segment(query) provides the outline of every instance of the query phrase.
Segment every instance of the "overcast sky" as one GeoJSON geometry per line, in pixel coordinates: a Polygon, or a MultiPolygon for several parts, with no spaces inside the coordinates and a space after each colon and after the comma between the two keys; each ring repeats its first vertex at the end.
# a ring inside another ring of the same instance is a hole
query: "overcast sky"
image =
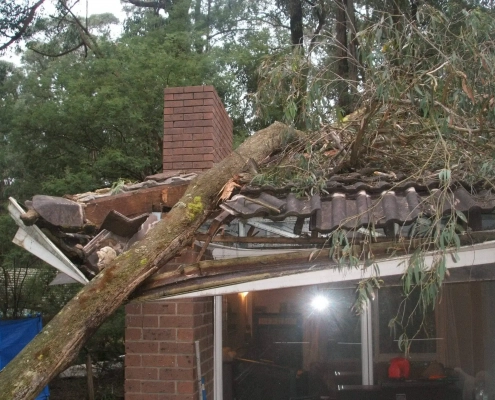
{"type": "Polygon", "coordinates": [[[79,3],[75,6],[74,10],[80,15],[85,15],[86,11],[86,2],[88,5],[88,9],[89,15],[93,14],[106,13],[108,12],[112,13],[122,20],[126,16],[122,11],[122,6],[119,0],[79,0],[79,3]]]}

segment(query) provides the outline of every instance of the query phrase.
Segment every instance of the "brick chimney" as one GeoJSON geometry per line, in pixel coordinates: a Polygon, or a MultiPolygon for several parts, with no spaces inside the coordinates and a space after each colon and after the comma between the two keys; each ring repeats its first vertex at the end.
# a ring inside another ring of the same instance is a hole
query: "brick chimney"
{"type": "MultiPolygon", "coordinates": [[[[125,354],[125,400],[194,400],[198,398],[198,391],[194,342],[199,339],[201,352],[201,370],[204,377],[208,399],[213,397],[213,302],[211,297],[177,300],[165,300],[141,303],[131,303],[126,306],[125,354]]],[[[164,118],[163,171],[179,171],[190,172],[207,170],[225,157],[232,151],[233,139],[233,125],[213,86],[190,86],[165,89],[164,118]]],[[[191,253],[184,253],[172,261],[178,265],[195,262],[196,255],[190,259],[191,253]]]]}
{"type": "Polygon", "coordinates": [[[213,86],[188,86],[188,87],[165,88],[164,105],[164,130],[163,153],[163,172],[177,170],[189,172],[207,170],[227,156],[232,151],[233,141],[233,125],[220,99],[213,86]]]}

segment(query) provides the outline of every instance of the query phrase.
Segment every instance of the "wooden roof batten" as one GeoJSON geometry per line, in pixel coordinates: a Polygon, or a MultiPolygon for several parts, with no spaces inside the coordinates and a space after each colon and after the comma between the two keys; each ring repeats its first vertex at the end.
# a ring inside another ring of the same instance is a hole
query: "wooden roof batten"
{"type": "MultiPolygon", "coordinates": [[[[408,259],[411,254],[418,248],[429,242],[429,239],[418,239],[405,242],[389,241],[381,241],[370,243],[363,241],[354,243],[351,247],[350,253],[357,255],[370,253],[374,255],[372,260],[364,260],[356,266],[349,268],[329,256],[328,248],[321,247],[286,253],[237,258],[235,264],[228,260],[207,260],[181,266],[174,271],[156,274],[148,279],[135,293],[135,300],[147,300],[180,295],[203,291],[207,289],[224,287],[248,282],[319,271],[337,271],[342,280],[362,279],[373,273],[371,264],[386,261],[395,262],[395,273],[388,272],[387,275],[401,275],[405,268],[400,269],[399,265],[408,259]],[[349,274],[353,270],[358,271],[358,275],[349,274]]],[[[481,231],[460,235],[461,248],[448,250],[446,254],[452,254],[456,252],[469,253],[489,249],[491,253],[495,247],[495,231],[481,231]]],[[[458,263],[451,257],[450,267],[457,268],[488,264],[495,262],[494,258],[486,259],[478,255],[477,260],[458,263]]],[[[432,258],[440,254],[439,250],[425,251],[425,258],[432,258]]]]}

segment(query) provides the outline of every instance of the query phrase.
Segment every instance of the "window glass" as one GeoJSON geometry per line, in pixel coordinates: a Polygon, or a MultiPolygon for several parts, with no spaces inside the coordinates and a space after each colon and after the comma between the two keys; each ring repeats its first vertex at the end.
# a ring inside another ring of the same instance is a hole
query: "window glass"
{"type": "Polygon", "coordinates": [[[299,287],[224,296],[223,328],[224,332],[224,381],[227,380],[226,389],[231,393],[225,398],[240,399],[286,399],[299,396],[334,396],[338,384],[361,384],[361,357],[360,318],[352,310],[355,294],[355,289],[336,290],[320,285],[316,287],[299,287]]]}

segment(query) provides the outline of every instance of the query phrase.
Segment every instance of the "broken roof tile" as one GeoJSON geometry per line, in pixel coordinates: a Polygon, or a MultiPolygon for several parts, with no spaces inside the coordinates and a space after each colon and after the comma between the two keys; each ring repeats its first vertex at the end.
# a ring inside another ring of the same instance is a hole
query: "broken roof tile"
{"type": "Polygon", "coordinates": [[[391,190],[382,191],[378,194],[373,190],[356,189],[352,190],[348,187],[346,191],[337,192],[323,198],[318,195],[314,195],[303,199],[297,199],[292,192],[282,197],[276,197],[263,191],[258,197],[248,197],[244,195],[235,196],[221,205],[224,210],[237,217],[246,219],[254,217],[261,217],[270,219],[274,221],[280,221],[290,216],[301,218],[310,218],[310,230],[325,233],[329,233],[340,227],[354,229],[372,224],[376,227],[387,227],[391,224],[409,224],[415,220],[421,215],[430,216],[436,213],[443,215],[450,214],[453,210],[472,215],[482,212],[490,212],[495,209],[495,196],[482,197],[471,194],[462,186],[453,187],[447,190],[430,189],[420,186],[423,190],[418,192],[414,185],[398,186],[391,190]]]}
{"type": "Polygon", "coordinates": [[[82,227],[84,222],[84,213],[81,204],[64,198],[44,195],[34,195],[32,202],[32,207],[43,219],[53,225],[63,227],[82,227]]]}
{"type": "Polygon", "coordinates": [[[107,215],[104,220],[100,228],[101,230],[105,229],[120,236],[125,237],[130,237],[134,235],[139,229],[142,224],[147,220],[149,214],[142,214],[133,218],[129,218],[117,211],[111,210],[107,215]]]}

